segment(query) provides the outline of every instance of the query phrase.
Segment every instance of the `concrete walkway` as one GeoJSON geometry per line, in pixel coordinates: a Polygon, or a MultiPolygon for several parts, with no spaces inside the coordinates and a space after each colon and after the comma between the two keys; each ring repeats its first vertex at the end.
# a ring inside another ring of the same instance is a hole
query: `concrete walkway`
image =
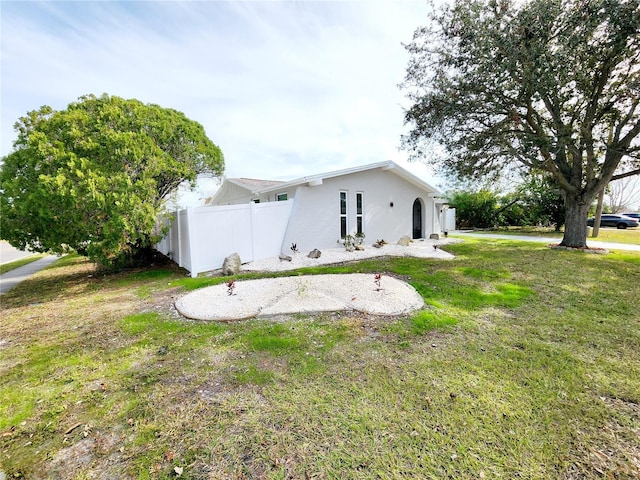
{"type": "MultiPolygon", "coordinates": [[[[546,243],[551,244],[560,242],[562,238],[528,236],[520,235],[511,235],[487,233],[456,232],[451,235],[464,237],[485,238],[489,238],[509,240],[516,240],[546,243]]],[[[640,245],[627,244],[608,242],[603,242],[592,240],[588,238],[587,241],[588,246],[598,248],[603,248],[609,250],[617,250],[640,251],[640,245]]]]}
{"type": "Polygon", "coordinates": [[[12,270],[0,276],[0,294],[5,293],[30,276],[54,262],[56,260],[60,258],[56,256],[47,256],[23,266],[12,270]]]}

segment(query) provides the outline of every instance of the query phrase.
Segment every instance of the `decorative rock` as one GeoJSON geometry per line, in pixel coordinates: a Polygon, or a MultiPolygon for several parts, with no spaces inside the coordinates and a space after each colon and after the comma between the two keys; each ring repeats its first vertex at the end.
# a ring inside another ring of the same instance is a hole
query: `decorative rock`
{"type": "Polygon", "coordinates": [[[432,240],[439,240],[440,238],[439,234],[435,233],[431,233],[429,238],[432,240]]]}
{"type": "Polygon", "coordinates": [[[382,248],[383,245],[378,243],[374,243],[373,246],[375,248],[382,248]]]}
{"type": "Polygon", "coordinates": [[[287,261],[291,262],[292,261],[292,257],[287,255],[279,255],[279,260],[282,261],[287,261]]]}
{"type": "Polygon", "coordinates": [[[312,258],[315,259],[320,258],[321,254],[321,251],[317,249],[313,249],[308,255],[308,258],[312,258]]]}
{"type": "Polygon", "coordinates": [[[240,271],[241,265],[241,261],[240,257],[238,253],[233,253],[233,254],[225,258],[223,263],[222,270],[222,274],[226,276],[237,275],[240,271]]]}
{"type": "Polygon", "coordinates": [[[356,245],[355,248],[356,251],[364,251],[365,249],[364,247],[360,245],[356,245]]]}
{"type": "Polygon", "coordinates": [[[398,245],[403,246],[408,246],[411,242],[412,241],[410,237],[405,235],[406,236],[401,237],[399,241],[398,240],[398,245]]]}

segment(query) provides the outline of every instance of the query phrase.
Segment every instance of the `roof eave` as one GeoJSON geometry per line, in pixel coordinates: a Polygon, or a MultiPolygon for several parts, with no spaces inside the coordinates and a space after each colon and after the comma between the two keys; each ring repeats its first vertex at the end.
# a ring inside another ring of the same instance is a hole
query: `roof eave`
{"type": "Polygon", "coordinates": [[[303,177],[275,185],[262,188],[248,188],[249,185],[234,181],[236,179],[228,178],[226,180],[240,187],[245,189],[253,195],[261,195],[276,192],[281,192],[287,189],[303,185],[314,186],[322,185],[323,181],[331,178],[353,174],[371,170],[380,169],[384,171],[390,171],[417,187],[428,192],[433,196],[442,195],[441,191],[398,165],[392,161],[388,160],[386,161],[319,174],[303,177]]]}
{"type": "Polygon", "coordinates": [[[384,168],[395,164],[390,161],[385,161],[372,164],[330,172],[303,177],[272,187],[268,187],[260,190],[256,193],[268,193],[277,190],[285,189],[306,184],[313,186],[321,185],[324,180],[340,176],[348,175],[378,168],[384,168]]]}

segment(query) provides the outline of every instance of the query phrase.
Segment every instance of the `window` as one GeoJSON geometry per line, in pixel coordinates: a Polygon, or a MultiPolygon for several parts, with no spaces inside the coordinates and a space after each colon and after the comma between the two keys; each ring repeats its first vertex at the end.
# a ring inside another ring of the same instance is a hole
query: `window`
{"type": "Polygon", "coordinates": [[[286,193],[281,193],[276,195],[276,201],[284,201],[288,200],[288,194],[286,193]]]}
{"type": "Polygon", "coordinates": [[[340,197],[340,224],[341,238],[345,238],[347,235],[347,192],[342,191],[339,193],[340,197]]]}
{"type": "Polygon", "coordinates": [[[363,192],[356,192],[356,225],[357,229],[355,233],[360,234],[364,233],[363,228],[364,223],[363,220],[363,192]]]}

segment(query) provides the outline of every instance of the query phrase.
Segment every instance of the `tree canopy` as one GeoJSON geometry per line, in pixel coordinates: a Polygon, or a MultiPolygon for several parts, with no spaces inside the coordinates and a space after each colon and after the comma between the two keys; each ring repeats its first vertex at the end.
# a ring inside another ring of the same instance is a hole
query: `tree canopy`
{"type": "Polygon", "coordinates": [[[222,151],[207,138],[202,126],[178,111],[105,94],[99,97],[88,94],[59,112],[45,106],[20,118],[15,127],[18,134],[12,153],[3,158],[0,172],[2,224],[1,236],[16,247],[41,252],[63,253],[70,248],[106,265],[115,265],[151,247],[161,236],[158,222],[165,198],[184,181],[194,182],[199,174],[221,175],[225,167],[222,151]]]}
{"type": "Polygon", "coordinates": [[[566,224],[563,246],[586,247],[586,219],[589,207],[598,193],[613,179],[640,173],[638,134],[640,130],[640,10],[638,0],[532,0],[527,2],[458,0],[454,4],[434,13],[430,25],[416,29],[412,43],[406,46],[411,55],[404,85],[412,105],[406,112],[405,121],[412,128],[402,141],[414,158],[430,160],[432,140],[446,147],[448,155],[438,161],[447,171],[459,176],[477,177],[514,168],[548,171],[565,196],[566,224]],[[624,166],[626,173],[615,176],[616,171],[624,166]]]}

